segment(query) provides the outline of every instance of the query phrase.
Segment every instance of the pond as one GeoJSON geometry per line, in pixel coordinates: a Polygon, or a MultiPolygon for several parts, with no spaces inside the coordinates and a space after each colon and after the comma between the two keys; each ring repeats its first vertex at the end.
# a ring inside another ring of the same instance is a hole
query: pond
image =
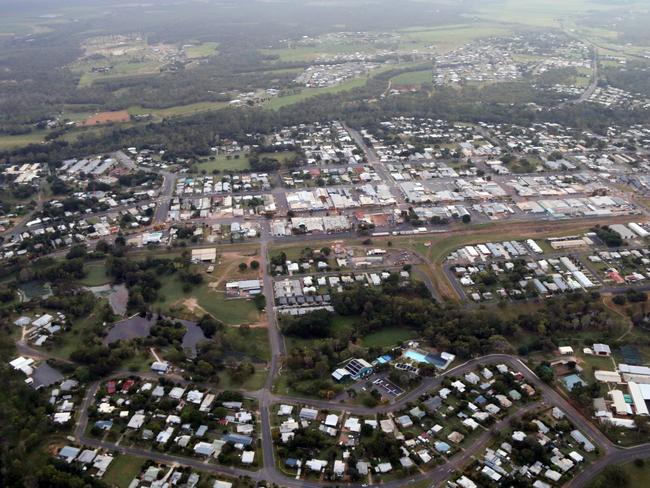
{"type": "Polygon", "coordinates": [[[147,337],[149,336],[151,327],[152,327],[156,320],[154,317],[150,318],[142,317],[138,315],[135,315],[131,317],[115,323],[110,329],[104,340],[104,344],[110,344],[122,340],[128,340],[147,337]]]}
{"type": "MultiPolygon", "coordinates": [[[[121,340],[128,340],[148,337],[150,333],[151,327],[155,324],[157,320],[156,316],[149,318],[136,315],[126,319],[115,323],[110,329],[104,340],[105,345],[121,340]]],[[[200,342],[207,340],[201,328],[195,322],[169,317],[164,318],[175,322],[179,322],[185,326],[186,332],[182,341],[182,346],[190,358],[196,357],[197,347],[200,342]]]]}

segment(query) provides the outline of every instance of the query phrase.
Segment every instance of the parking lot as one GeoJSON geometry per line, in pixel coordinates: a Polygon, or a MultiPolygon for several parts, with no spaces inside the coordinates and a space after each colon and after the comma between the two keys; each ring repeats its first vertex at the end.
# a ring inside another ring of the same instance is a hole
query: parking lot
{"type": "Polygon", "coordinates": [[[384,378],[376,378],[372,383],[380,392],[383,396],[391,400],[401,396],[405,391],[388,380],[384,378]]]}

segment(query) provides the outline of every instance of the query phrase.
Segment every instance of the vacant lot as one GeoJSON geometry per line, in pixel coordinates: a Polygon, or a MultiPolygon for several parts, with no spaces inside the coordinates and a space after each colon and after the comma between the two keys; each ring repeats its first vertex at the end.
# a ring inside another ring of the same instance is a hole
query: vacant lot
{"type": "Polygon", "coordinates": [[[241,298],[227,298],[225,292],[225,282],[232,280],[255,279],[260,272],[249,268],[243,272],[239,271],[238,267],[240,263],[256,259],[253,252],[249,254],[233,252],[224,252],[219,255],[215,267],[214,273],[208,274],[204,265],[194,265],[191,270],[200,272],[203,276],[204,282],[185,291],[184,285],[176,275],[172,276],[165,281],[159,292],[160,300],[154,305],[163,311],[175,316],[199,317],[207,313],[229,325],[237,326],[245,324],[252,325],[260,322],[261,315],[257,308],[252,300],[241,298]]]}
{"type": "Polygon", "coordinates": [[[116,486],[119,488],[127,488],[131,482],[140,472],[145,460],[140,458],[129,455],[119,455],[110,465],[103,479],[109,486],[116,486]]]}
{"type": "Polygon", "coordinates": [[[226,102],[200,102],[192,104],[174,106],[166,108],[150,108],[139,106],[128,107],[129,114],[133,116],[150,115],[155,118],[163,119],[170,117],[185,116],[194,114],[222,109],[228,105],[226,102]]]}
{"type": "Polygon", "coordinates": [[[94,115],[85,120],[82,125],[85,126],[92,126],[110,123],[130,122],[130,116],[128,111],[122,110],[123,111],[105,112],[101,112],[94,115]]]}

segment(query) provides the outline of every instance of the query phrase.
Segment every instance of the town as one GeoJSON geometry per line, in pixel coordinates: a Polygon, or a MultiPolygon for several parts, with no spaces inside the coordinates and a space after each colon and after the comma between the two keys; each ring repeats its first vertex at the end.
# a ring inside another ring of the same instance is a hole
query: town
{"type": "Polygon", "coordinates": [[[650,111],[648,15],[643,5],[574,0],[553,7],[539,0],[525,0],[526,5],[378,0],[375,4],[351,0],[345,9],[324,3],[261,2],[232,6],[211,2],[164,2],[151,6],[116,5],[100,0],[106,11],[74,1],[47,12],[28,4],[0,25],[0,377],[7,393],[1,398],[2,486],[80,486],[130,488],[320,488],[328,486],[483,488],[514,486],[541,488],[633,488],[647,486],[650,424],[650,111]]]}

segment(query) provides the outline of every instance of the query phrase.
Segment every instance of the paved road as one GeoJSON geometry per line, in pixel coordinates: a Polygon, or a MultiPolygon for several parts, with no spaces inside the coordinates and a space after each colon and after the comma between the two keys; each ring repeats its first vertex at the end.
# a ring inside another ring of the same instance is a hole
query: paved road
{"type": "Polygon", "coordinates": [[[374,169],[380,177],[383,183],[389,186],[390,190],[398,205],[405,202],[403,194],[396,184],[386,167],[380,160],[374,148],[368,146],[359,132],[351,128],[345,124],[342,124],[357,145],[364,153],[368,162],[374,169]]]}
{"type": "Polygon", "coordinates": [[[159,196],[156,202],[157,204],[154,215],[153,222],[154,225],[161,225],[166,222],[170,204],[176,184],[177,176],[175,173],[164,171],[159,172],[163,177],[163,184],[161,188],[159,196]]]}
{"type": "Polygon", "coordinates": [[[592,75],[590,83],[586,90],[579,96],[581,97],[566,103],[569,104],[577,104],[582,103],[589,99],[593,94],[597,87],[599,79],[599,69],[598,46],[591,41],[578,35],[567,29],[563,29],[566,35],[586,44],[589,45],[592,50],[592,75]]]}
{"type": "Polygon", "coordinates": [[[589,85],[585,91],[581,95],[578,99],[572,103],[582,103],[586,101],[593,95],[597,88],[599,79],[599,70],[598,51],[595,45],[589,43],[593,51],[592,58],[592,77],[589,85]]]}

